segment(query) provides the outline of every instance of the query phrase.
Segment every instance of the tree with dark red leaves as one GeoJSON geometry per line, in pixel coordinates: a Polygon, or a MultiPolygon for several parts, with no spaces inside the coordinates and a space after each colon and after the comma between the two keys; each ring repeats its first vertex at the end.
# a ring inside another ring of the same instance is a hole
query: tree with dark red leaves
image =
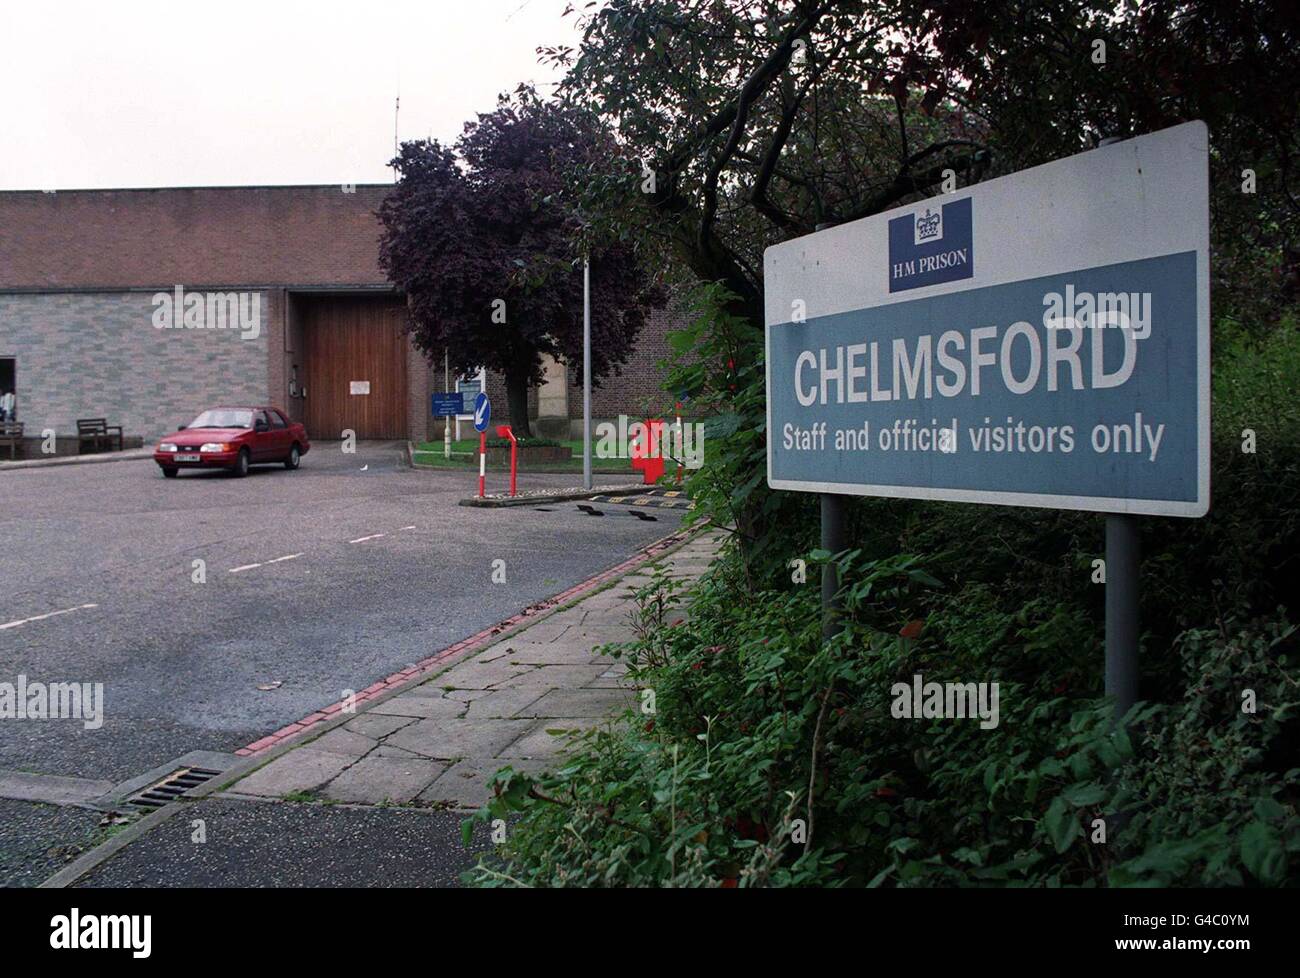
{"type": "Polygon", "coordinates": [[[496,110],[468,123],[452,148],[431,140],[404,143],[394,162],[400,181],[381,206],[381,267],[407,297],[414,343],[432,362],[440,363],[445,349],[455,370],[463,374],[484,367],[505,375],[510,422],[516,435],[529,437],[528,388],[542,381],[544,355],[580,365],[582,356],[583,250],[591,255],[592,383],[621,371],[650,307],[663,303],[662,291],[651,282],[630,245],[586,237],[580,215],[565,198],[565,189],[608,148],[609,139],[589,115],[540,100],[531,90],[521,87],[512,97],[503,97],[496,110]]]}

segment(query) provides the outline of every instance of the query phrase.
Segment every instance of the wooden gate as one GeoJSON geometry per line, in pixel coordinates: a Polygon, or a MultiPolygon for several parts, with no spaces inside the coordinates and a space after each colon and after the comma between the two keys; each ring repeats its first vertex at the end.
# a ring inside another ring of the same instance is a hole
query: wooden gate
{"type": "Polygon", "coordinates": [[[358,439],[403,439],[407,437],[407,387],[406,360],[408,341],[402,330],[406,310],[402,299],[346,296],[299,298],[305,361],[305,418],[310,438],[339,439],[345,429],[354,430],[358,439]]]}

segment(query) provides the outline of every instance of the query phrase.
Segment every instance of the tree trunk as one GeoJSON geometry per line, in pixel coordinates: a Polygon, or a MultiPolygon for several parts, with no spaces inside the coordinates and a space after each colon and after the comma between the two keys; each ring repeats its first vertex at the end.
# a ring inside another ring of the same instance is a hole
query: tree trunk
{"type": "Polygon", "coordinates": [[[528,370],[519,370],[505,373],[505,382],[507,393],[507,404],[511,427],[516,438],[528,438],[532,437],[529,421],[528,402],[528,370]]]}

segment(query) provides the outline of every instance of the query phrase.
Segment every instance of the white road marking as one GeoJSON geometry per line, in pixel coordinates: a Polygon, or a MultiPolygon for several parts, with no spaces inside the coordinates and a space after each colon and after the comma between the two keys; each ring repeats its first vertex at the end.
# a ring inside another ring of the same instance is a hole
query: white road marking
{"type": "Polygon", "coordinates": [[[5,630],[23,625],[29,623],[39,621],[66,614],[79,610],[96,608],[99,604],[91,603],[81,605],[56,611],[24,619],[12,621],[4,624],[0,624],[0,630],[5,630]]]}
{"type": "Polygon", "coordinates": [[[417,528],[416,526],[412,525],[411,526],[407,526],[400,528],[403,530],[412,530],[417,528]]]}
{"type": "Polygon", "coordinates": [[[348,541],[353,544],[359,543],[383,537],[387,534],[379,533],[348,541]]]}
{"type": "Polygon", "coordinates": [[[296,553],[269,560],[262,562],[245,565],[230,569],[227,573],[237,573],[290,560],[296,559],[304,555],[304,553],[296,553]]]}

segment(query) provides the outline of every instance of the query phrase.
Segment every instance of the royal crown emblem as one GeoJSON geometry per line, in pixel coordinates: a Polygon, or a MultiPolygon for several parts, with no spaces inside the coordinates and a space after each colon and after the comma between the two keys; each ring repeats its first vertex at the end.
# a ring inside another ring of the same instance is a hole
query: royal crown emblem
{"type": "Polygon", "coordinates": [[[941,213],[933,213],[927,208],[925,214],[916,218],[916,237],[918,241],[941,237],[942,221],[941,213]]]}

